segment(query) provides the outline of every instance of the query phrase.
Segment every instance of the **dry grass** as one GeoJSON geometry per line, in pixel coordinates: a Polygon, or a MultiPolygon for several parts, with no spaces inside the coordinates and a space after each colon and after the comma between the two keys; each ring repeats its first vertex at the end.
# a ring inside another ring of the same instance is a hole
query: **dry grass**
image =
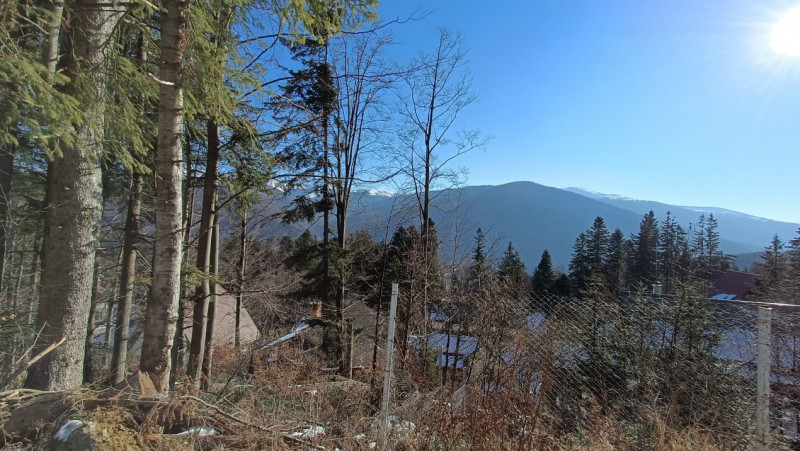
{"type": "MultiPolygon", "coordinates": [[[[55,429],[69,418],[78,418],[93,424],[92,435],[102,450],[149,449],[155,450],[212,449],[367,449],[377,438],[375,403],[378,393],[371,391],[367,383],[323,373],[316,358],[291,347],[285,347],[268,363],[228,349],[218,349],[216,362],[217,374],[208,393],[195,393],[187,389],[179,389],[163,400],[141,399],[130,394],[85,391],[54,399],[54,406],[63,404],[65,410],[50,424],[31,434],[4,435],[4,444],[29,443],[36,449],[46,449],[55,429]],[[203,438],[191,435],[175,435],[191,426],[212,426],[220,435],[203,438]],[[243,380],[238,375],[249,366],[254,370],[252,377],[243,380]],[[312,434],[324,429],[324,434],[312,434]]],[[[508,390],[487,394],[468,386],[452,391],[447,387],[398,401],[394,410],[400,423],[408,421],[390,437],[390,449],[468,450],[543,449],[608,450],[616,449],[711,450],[723,449],[709,432],[696,427],[675,428],[654,409],[641,409],[633,419],[630,412],[604,410],[599,401],[591,396],[581,396],[573,407],[583,420],[566,426],[559,416],[563,413],[545,396],[534,396],[507,383],[508,390]]],[[[7,418],[24,404],[4,402],[0,414],[7,418]]]]}

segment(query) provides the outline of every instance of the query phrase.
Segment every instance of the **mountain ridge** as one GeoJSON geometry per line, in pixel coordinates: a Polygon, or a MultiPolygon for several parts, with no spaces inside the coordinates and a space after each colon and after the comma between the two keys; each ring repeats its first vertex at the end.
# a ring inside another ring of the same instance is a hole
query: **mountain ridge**
{"type": "MultiPolygon", "coordinates": [[[[476,228],[483,228],[491,256],[498,259],[510,240],[519,252],[529,272],[537,265],[544,249],[548,249],[555,265],[566,271],[572,252],[572,247],[578,235],[588,229],[597,216],[603,217],[610,232],[618,227],[629,237],[637,232],[643,215],[652,209],[660,222],[669,210],[685,230],[695,226],[700,213],[685,207],[627,198],[592,198],[582,194],[529,181],[519,181],[498,185],[478,185],[433,191],[432,196],[432,218],[436,223],[441,245],[440,254],[445,261],[467,262],[471,256],[476,228]]],[[[364,190],[353,193],[348,221],[348,232],[366,228],[378,242],[389,240],[398,226],[420,225],[414,194],[364,190]]],[[[721,249],[728,254],[741,255],[761,252],[776,232],[786,241],[794,236],[798,225],[756,217],[745,213],[714,215],[718,219],[721,249]]],[[[260,237],[289,235],[296,236],[308,229],[318,236],[322,233],[321,221],[286,226],[273,222],[263,228],[260,237]]],[[[273,202],[272,213],[286,205],[297,193],[285,196],[277,194],[263,198],[263,203],[273,202]]]]}

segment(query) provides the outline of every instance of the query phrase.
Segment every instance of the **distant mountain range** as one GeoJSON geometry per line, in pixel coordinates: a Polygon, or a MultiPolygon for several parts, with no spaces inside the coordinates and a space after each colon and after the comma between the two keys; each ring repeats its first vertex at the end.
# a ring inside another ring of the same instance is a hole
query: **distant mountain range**
{"type": "MultiPolygon", "coordinates": [[[[477,227],[483,228],[491,254],[498,258],[510,240],[519,252],[529,271],[536,266],[544,249],[549,249],[555,265],[567,268],[575,238],[591,226],[595,217],[602,216],[611,232],[618,226],[627,236],[637,232],[643,215],[652,209],[660,222],[669,210],[686,231],[696,223],[701,213],[713,213],[718,222],[721,249],[726,253],[742,256],[742,263],[749,265],[755,257],[751,254],[761,252],[776,232],[785,242],[793,237],[800,225],[761,218],[729,210],[715,208],[678,206],[595,193],[579,188],[558,189],[531,182],[515,182],[496,186],[474,186],[436,191],[432,197],[435,207],[431,217],[436,223],[441,245],[441,256],[448,261],[469,258],[477,227]]],[[[398,225],[420,224],[413,195],[398,195],[372,190],[353,194],[349,223],[350,231],[367,228],[380,243],[388,234],[388,240],[398,225]]],[[[307,227],[319,236],[322,228],[318,222],[310,225],[279,226],[275,224],[263,232],[274,236],[284,234],[295,235],[307,227]]]]}

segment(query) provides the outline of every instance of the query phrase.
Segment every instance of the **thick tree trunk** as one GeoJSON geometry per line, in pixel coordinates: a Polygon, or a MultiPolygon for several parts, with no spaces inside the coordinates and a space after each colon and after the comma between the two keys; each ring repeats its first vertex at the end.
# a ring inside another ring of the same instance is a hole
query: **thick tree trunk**
{"type": "Polygon", "coordinates": [[[203,278],[201,285],[196,288],[194,297],[191,346],[187,374],[199,388],[201,378],[203,357],[205,353],[205,338],[208,325],[208,316],[209,304],[214,293],[211,281],[210,283],[213,246],[213,226],[215,222],[216,209],[215,205],[220,151],[219,126],[215,121],[208,119],[207,124],[207,134],[208,138],[206,171],[204,179],[202,204],[196,266],[203,278]]]}
{"type": "Polygon", "coordinates": [[[127,352],[129,337],[130,315],[133,302],[135,272],[139,237],[139,223],[141,208],[141,196],[144,179],[143,175],[137,171],[132,171],[131,178],[131,190],[129,198],[123,242],[122,263],[119,286],[121,296],[118,308],[114,336],[114,346],[111,364],[112,380],[115,385],[120,383],[126,378],[127,352]]]}
{"type": "Polygon", "coordinates": [[[77,98],[84,112],[84,123],[76,127],[76,143],[51,163],[48,173],[48,201],[46,219],[47,224],[43,247],[44,251],[42,284],[36,326],[43,331],[36,352],[66,337],[66,342],[30,368],[26,384],[30,388],[50,390],[69,389],[79,386],[83,378],[84,350],[94,271],[94,255],[97,247],[96,232],[102,209],[101,166],[104,121],[105,75],[108,54],[113,48],[112,32],[124,13],[124,5],[113,3],[99,3],[93,0],[75,0],[71,8],[75,13],[71,21],[70,33],[63,33],[66,65],[65,72],[71,80],[64,90],[77,98]]]}
{"type": "Polygon", "coordinates": [[[186,19],[184,14],[189,2],[178,0],[164,0],[161,18],[161,48],[158,135],[158,146],[156,160],[156,230],[152,284],[148,299],[140,366],[140,370],[148,375],[157,391],[161,393],[167,393],[171,366],[171,350],[178,320],[178,306],[180,290],[180,274],[182,255],[182,154],[183,110],[181,65],[185,42],[186,19]]]}

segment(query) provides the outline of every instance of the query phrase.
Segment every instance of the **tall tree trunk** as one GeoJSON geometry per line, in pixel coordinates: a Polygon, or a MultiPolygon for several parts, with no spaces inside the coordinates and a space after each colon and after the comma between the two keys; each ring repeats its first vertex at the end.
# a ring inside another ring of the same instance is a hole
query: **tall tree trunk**
{"type": "Polygon", "coordinates": [[[241,345],[241,311],[243,303],[243,296],[245,280],[247,247],[247,226],[248,224],[247,211],[242,211],[240,220],[239,241],[240,239],[239,257],[237,263],[237,278],[236,283],[237,291],[235,317],[235,327],[234,346],[237,350],[241,345]]]}
{"type": "MultiPolygon", "coordinates": [[[[121,383],[127,377],[127,353],[129,342],[130,315],[133,304],[135,275],[138,250],[142,190],[144,181],[144,175],[137,166],[144,165],[143,157],[136,155],[135,160],[136,166],[130,170],[130,188],[123,239],[123,250],[121,256],[121,268],[118,284],[115,288],[115,294],[113,301],[118,302],[117,313],[117,318],[115,322],[114,347],[111,358],[111,380],[114,385],[121,383]],[[121,297],[117,297],[117,293],[121,293],[121,297]]],[[[136,59],[142,65],[147,61],[144,32],[140,32],[137,37],[137,46],[136,59]]]]}
{"type": "MultiPolygon", "coordinates": [[[[192,163],[191,147],[185,144],[186,172],[186,178],[184,182],[183,203],[184,207],[183,214],[183,227],[184,233],[182,249],[182,260],[186,260],[189,247],[191,242],[194,206],[195,190],[193,185],[194,171],[192,163]]],[[[182,374],[184,369],[185,345],[184,334],[186,311],[186,287],[182,279],[180,283],[180,288],[178,312],[178,325],[176,328],[173,341],[174,345],[171,354],[172,366],[173,370],[170,377],[170,386],[174,385],[178,374],[182,374]]]]}
{"type": "Polygon", "coordinates": [[[5,270],[5,263],[6,245],[8,224],[9,202],[13,172],[13,166],[16,150],[16,146],[9,144],[0,145],[0,291],[5,286],[2,282],[5,270]]]}
{"type": "Polygon", "coordinates": [[[203,199],[199,234],[196,266],[203,278],[201,285],[196,288],[193,305],[193,314],[191,348],[187,370],[187,374],[194,382],[196,386],[200,386],[203,357],[205,353],[205,344],[206,330],[208,326],[208,316],[209,304],[214,293],[210,279],[212,275],[211,271],[213,247],[213,229],[215,221],[216,209],[215,205],[220,151],[219,125],[210,118],[207,122],[207,161],[203,189],[203,199]]]}
{"type": "MultiPolygon", "coordinates": [[[[25,263],[25,259],[26,253],[24,250],[20,250],[19,262],[17,266],[16,276],[14,278],[14,287],[12,295],[13,301],[15,305],[18,303],[22,282],[25,263]]],[[[14,310],[16,313],[16,308],[14,310]]]]}
{"type": "Polygon", "coordinates": [[[44,42],[42,48],[42,61],[46,68],[48,74],[53,74],[56,70],[58,61],[59,41],[59,35],[63,15],[64,5],[64,1],[60,0],[52,0],[47,3],[47,8],[50,15],[47,19],[46,24],[44,42]]]}
{"type": "Polygon", "coordinates": [[[87,330],[84,348],[84,357],[83,379],[84,383],[90,383],[94,382],[94,365],[92,351],[95,326],[94,319],[97,308],[98,298],[98,294],[97,290],[99,279],[99,266],[96,250],[94,258],[94,271],[92,281],[91,299],[88,319],[87,330]]]}
{"type": "Polygon", "coordinates": [[[34,237],[32,245],[32,259],[30,263],[30,271],[28,279],[28,284],[31,291],[30,296],[31,300],[36,295],[36,286],[38,285],[39,267],[41,252],[42,227],[40,223],[37,223],[34,237]]]}
{"type": "Polygon", "coordinates": [[[83,378],[84,348],[91,297],[94,268],[94,256],[97,246],[96,231],[102,210],[101,165],[103,136],[107,57],[113,49],[112,33],[125,10],[122,4],[84,0],[75,0],[70,3],[73,14],[70,33],[62,33],[66,64],[65,72],[71,81],[65,87],[65,91],[78,99],[84,112],[84,122],[76,127],[75,145],[63,150],[63,156],[54,159],[48,171],[48,197],[41,294],[38,308],[37,327],[43,331],[36,352],[66,337],[66,342],[48,354],[29,369],[26,386],[46,390],[70,389],[80,385],[83,378]]]}
{"type": "MultiPolygon", "coordinates": [[[[3,254],[0,260],[7,261],[7,267],[11,270],[5,272],[13,272],[17,258],[16,255],[17,255],[15,243],[15,233],[10,223],[7,223],[8,229],[6,229],[6,241],[8,245],[3,254]]],[[[7,278],[9,280],[3,282],[2,285],[6,292],[4,293],[0,289],[0,297],[11,302],[11,306],[16,312],[17,302],[16,298],[12,297],[9,292],[9,287],[13,282],[12,274],[7,274],[7,278]]],[[[5,276],[6,274],[4,274],[0,276],[5,276]]]]}
{"type": "Polygon", "coordinates": [[[128,206],[123,240],[122,263],[119,285],[120,296],[114,335],[114,346],[111,363],[112,381],[115,385],[120,383],[126,378],[127,354],[129,337],[130,315],[133,302],[135,273],[139,236],[139,223],[141,208],[141,197],[144,179],[143,174],[135,170],[131,174],[131,189],[128,202],[128,206]]]}
{"type": "MultiPolygon", "coordinates": [[[[213,345],[215,329],[214,325],[217,307],[217,302],[216,304],[218,285],[212,282],[211,287],[212,293],[210,300],[208,318],[208,324],[206,330],[202,371],[202,380],[201,389],[208,390],[210,383],[210,377],[213,360],[213,345]]],[[[212,239],[211,272],[216,278],[219,270],[219,251],[220,231],[218,217],[216,214],[215,216],[212,239]]]]}
{"type": "Polygon", "coordinates": [[[182,151],[181,140],[183,128],[182,67],[182,58],[186,41],[185,37],[186,23],[185,11],[189,4],[181,0],[164,0],[161,18],[161,49],[158,132],[158,146],[156,158],[156,230],[152,284],[148,300],[140,366],[140,370],[148,375],[157,391],[161,393],[167,393],[171,366],[171,350],[178,320],[178,310],[182,253],[182,151]]]}
{"type": "Polygon", "coordinates": [[[35,308],[37,308],[37,304],[34,304],[39,293],[40,271],[40,267],[41,257],[43,253],[43,223],[39,223],[34,238],[31,263],[29,281],[30,291],[28,299],[32,299],[32,303],[24,313],[26,318],[24,322],[26,324],[32,324],[33,320],[33,313],[35,308]]]}
{"type": "Polygon", "coordinates": [[[322,279],[323,289],[322,296],[324,327],[323,342],[326,353],[332,364],[338,365],[340,373],[344,370],[342,303],[337,294],[336,299],[331,299],[332,283],[330,273],[331,258],[330,235],[330,215],[331,211],[330,180],[330,155],[329,130],[330,112],[324,112],[322,120],[323,158],[323,185],[322,189],[323,205],[323,232],[322,279]]]}

